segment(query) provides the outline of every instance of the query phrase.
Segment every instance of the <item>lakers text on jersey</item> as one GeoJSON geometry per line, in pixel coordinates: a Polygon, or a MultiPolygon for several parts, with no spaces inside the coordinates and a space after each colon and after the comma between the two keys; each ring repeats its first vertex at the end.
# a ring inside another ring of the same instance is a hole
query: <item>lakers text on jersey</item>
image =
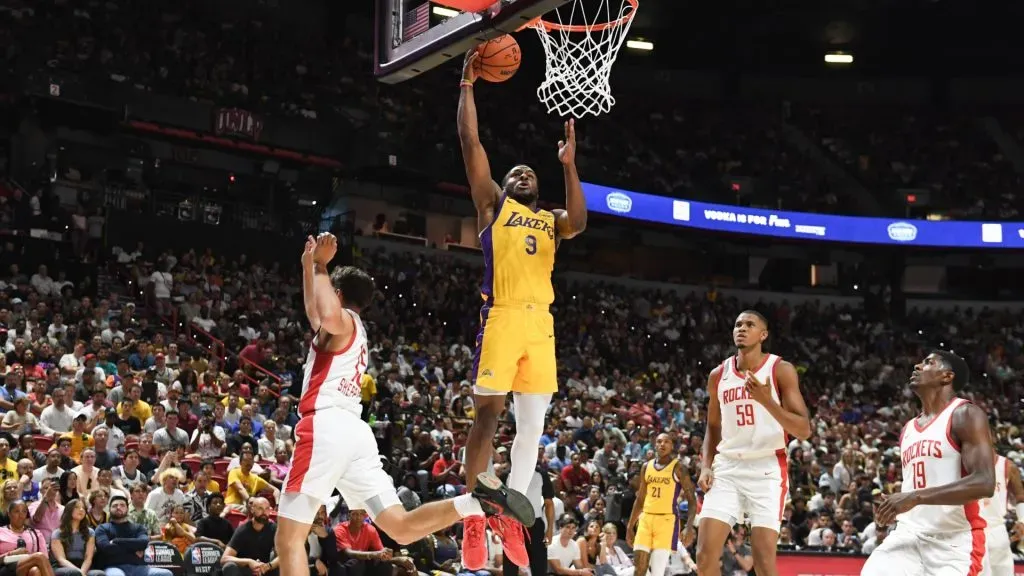
{"type": "Polygon", "coordinates": [[[548,309],[554,298],[551,276],[556,248],[555,215],[547,210],[535,210],[503,195],[490,225],[481,232],[480,238],[485,260],[485,274],[481,288],[484,304],[481,310],[480,327],[476,342],[474,373],[478,392],[496,392],[553,393],[557,388],[553,318],[548,309]]]}
{"type": "Polygon", "coordinates": [[[679,519],[676,506],[681,492],[681,485],[674,476],[678,460],[674,459],[663,467],[659,468],[655,459],[644,465],[644,478],[646,485],[643,509],[639,518],[634,543],[634,550],[676,550],[679,537],[679,519]]]}

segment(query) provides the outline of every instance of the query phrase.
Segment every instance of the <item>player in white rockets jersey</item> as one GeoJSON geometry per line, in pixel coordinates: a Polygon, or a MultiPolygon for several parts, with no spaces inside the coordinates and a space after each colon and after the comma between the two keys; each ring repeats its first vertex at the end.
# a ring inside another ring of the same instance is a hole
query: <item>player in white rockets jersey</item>
{"type": "Polygon", "coordinates": [[[1020,471],[1012,461],[1000,455],[995,456],[995,490],[993,496],[982,501],[982,514],[988,525],[986,532],[986,542],[993,576],[1012,576],[1014,572],[1013,557],[1005,521],[1008,508],[1008,502],[1011,494],[1015,503],[1018,521],[1024,517],[1024,485],[1021,480],[1020,471]]]}
{"type": "Polygon", "coordinates": [[[719,576],[722,551],[733,525],[747,516],[752,527],[751,540],[755,571],[760,576],[777,576],[776,549],[784,505],[788,493],[787,434],[806,440],[811,433],[807,407],[801,394],[796,369],[788,362],[765,351],[769,333],[766,319],[759,312],[748,310],[740,313],[734,324],[733,337],[737,352],[710,373],[708,380],[709,401],[707,426],[703,449],[702,467],[698,483],[706,494],[700,514],[697,559],[700,576],[719,576]]]}
{"type": "Polygon", "coordinates": [[[922,413],[905,424],[901,436],[902,492],[882,497],[875,516],[877,526],[890,526],[896,520],[896,527],[872,553],[862,569],[861,576],[978,576],[991,574],[986,545],[986,522],[981,512],[981,500],[992,497],[995,489],[994,455],[987,416],[979,407],[956,395],[969,381],[969,370],[965,360],[951,352],[938,350],[931,353],[915,367],[909,385],[921,401],[922,413]]]}
{"type": "Polygon", "coordinates": [[[367,362],[366,332],[357,312],[370,304],[376,288],[369,274],[355,267],[338,267],[328,277],[327,266],[338,250],[335,236],[322,233],[318,238],[308,237],[302,258],[305,313],[316,333],[306,362],[292,466],[283,484],[275,543],[282,576],[309,576],[305,544],[315,515],[337,487],[350,509],[364,509],[379,527],[400,544],[409,544],[447,527],[470,515],[505,515],[524,524],[532,524],[536,516],[526,496],[507,489],[493,474],[480,474],[473,493],[438,502],[429,503],[407,512],[399,501],[392,479],[383,469],[374,436],[368,424],[361,420],[360,384],[367,362]]]}

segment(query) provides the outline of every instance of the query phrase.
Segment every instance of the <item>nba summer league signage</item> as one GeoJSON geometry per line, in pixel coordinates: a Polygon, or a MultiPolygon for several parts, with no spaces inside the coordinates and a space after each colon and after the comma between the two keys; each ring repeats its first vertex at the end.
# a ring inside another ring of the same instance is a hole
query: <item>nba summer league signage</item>
{"type": "Polygon", "coordinates": [[[770,210],[706,203],[645,194],[583,182],[588,211],[627,218],[705,230],[817,241],[901,245],[925,247],[991,248],[1024,248],[1024,222],[936,221],[872,218],[770,210]]]}

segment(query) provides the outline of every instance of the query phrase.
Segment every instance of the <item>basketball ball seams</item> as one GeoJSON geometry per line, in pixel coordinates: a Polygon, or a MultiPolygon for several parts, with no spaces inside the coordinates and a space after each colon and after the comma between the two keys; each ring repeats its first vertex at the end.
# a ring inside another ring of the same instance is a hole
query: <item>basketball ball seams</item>
{"type": "Polygon", "coordinates": [[[477,71],[481,78],[491,82],[502,82],[512,77],[517,71],[521,63],[521,53],[519,45],[511,35],[504,35],[489,41],[479,46],[477,50],[479,55],[477,71]]]}

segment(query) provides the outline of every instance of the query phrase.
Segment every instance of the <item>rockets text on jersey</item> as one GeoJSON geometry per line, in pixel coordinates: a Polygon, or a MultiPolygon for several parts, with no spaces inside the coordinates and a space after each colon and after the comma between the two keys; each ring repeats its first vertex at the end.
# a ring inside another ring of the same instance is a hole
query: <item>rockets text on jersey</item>
{"type": "Polygon", "coordinates": [[[298,408],[300,417],[310,416],[315,412],[331,408],[339,408],[353,412],[358,416],[361,412],[361,380],[367,366],[368,356],[368,349],[365,329],[358,315],[346,309],[353,319],[355,326],[350,341],[340,350],[331,352],[318,349],[319,334],[315,338],[310,348],[304,368],[302,392],[298,408]]]}
{"type": "MultiPolygon", "coordinates": [[[[737,363],[737,358],[733,356],[723,362],[717,392],[721,415],[721,440],[717,448],[718,454],[733,459],[755,459],[773,455],[786,448],[786,434],[780,423],[760,404],[749,396],[745,388],[745,375],[740,372],[737,363]]],[[[773,354],[767,354],[757,369],[753,371],[759,381],[770,387],[773,400],[782,403],[774,371],[781,358],[773,354]]]]}
{"type": "MultiPolygon", "coordinates": [[[[929,422],[922,426],[915,417],[904,426],[900,441],[900,448],[903,476],[902,493],[949,484],[964,476],[959,446],[953,438],[951,429],[953,412],[968,400],[954,397],[944,409],[929,422]]],[[[965,505],[921,505],[897,516],[897,521],[919,533],[944,533],[968,531],[985,527],[986,523],[981,514],[979,500],[965,505]]]]}
{"type": "Polygon", "coordinates": [[[982,513],[987,523],[991,526],[1003,526],[1008,509],[1008,461],[1004,456],[996,455],[995,460],[995,475],[996,483],[993,497],[982,500],[982,513]]]}

